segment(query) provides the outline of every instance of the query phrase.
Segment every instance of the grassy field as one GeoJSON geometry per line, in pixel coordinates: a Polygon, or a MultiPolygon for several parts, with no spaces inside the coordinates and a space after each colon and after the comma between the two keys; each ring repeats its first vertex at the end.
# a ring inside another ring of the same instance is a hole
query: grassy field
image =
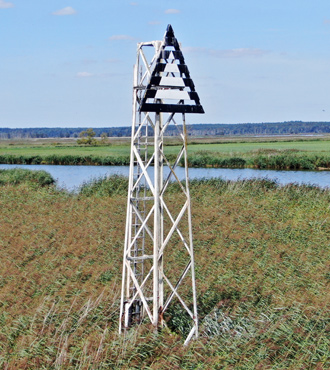
{"type": "MultiPolygon", "coordinates": [[[[275,137],[275,138],[191,138],[188,150],[189,158],[188,162],[190,167],[243,167],[277,169],[296,169],[307,170],[330,169],[330,138],[275,137]]],[[[109,145],[86,147],[76,145],[75,141],[71,139],[56,139],[57,141],[44,140],[0,141],[0,163],[13,164],[47,164],[80,165],[129,165],[130,142],[128,138],[113,138],[109,141],[109,145]]],[[[165,154],[169,156],[173,161],[179,149],[176,138],[166,138],[165,154]]]]}
{"type": "MultiPolygon", "coordinates": [[[[189,141],[189,153],[193,154],[200,151],[205,151],[227,153],[241,153],[245,154],[256,151],[265,150],[292,150],[317,154],[321,152],[330,153],[330,138],[314,138],[302,137],[246,138],[247,137],[235,138],[231,138],[191,138],[189,141]]],[[[0,154],[10,154],[18,156],[39,155],[44,156],[57,154],[62,155],[97,155],[101,156],[116,155],[129,155],[130,149],[130,138],[111,138],[110,145],[89,147],[76,145],[75,140],[65,139],[57,139],[49,140],[41,139],[17,141],[12,141],[4,140],[0,141],[0,154]]],[[[166,148],[166,153],[176,153],[178,147],[176,146],[177,140],[174,138],[168,138],[164,140],[168,145],[166,148]]]]}
{"type": "MultiPolygon", "coordinates": [[[[255,181],[226,182],[221,180],[193,181],[191,185],[196,272],[201,335],[187,347],[183,346],[180,311],[172,309],[165,319],[173,324],[156,335],[147,323],[118,336],[118,325],[120,284],[125,221],[127,179],[117,178],[85,187],[80,194],[74,195],[58,191],[51,185],[37,187],[27,179],[13,185],[8,181],[0,187],[0,368],[9,369],[256,369],[330,369],[330,320],[329,316],[330,252],[330,191],[306,186],[279,186],[267,180],[255,181]]],[[[170,204],[175,208],[175,186],[169,196],[170,204]]]]}

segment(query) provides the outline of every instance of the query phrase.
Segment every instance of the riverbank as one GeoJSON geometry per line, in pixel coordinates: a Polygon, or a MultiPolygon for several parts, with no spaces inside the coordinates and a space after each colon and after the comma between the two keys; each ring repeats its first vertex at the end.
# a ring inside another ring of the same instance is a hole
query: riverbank
{"type": "MultiPolygon", "coordinates": [[[[272,150],[272,153],[260,154],[250,154],[248,153],[243,156],[237,156],[234,154],[228,155],[221,153],[203,151],[188,155],[188,167],[194,167],[223,168],[248,168],[263,169],[286,170],[330,170],[330,154],[325,154],[319,155],[295,153],[291,151],[278,151],[272,150]]],[[[18,156],[5,154],[0,156],[0,164],[4,164],[49,165],[70,165],[121,166],[130,165],[130,160],[129,156],[102,156],[58,155],[56,154],[47,156],[33,155],[22,155],[18,156]]],[[[171,154],[166,157],[172,161],[176,158],[171,154]]],[[[182,160],[180,165],[183,165],[182,160]]]]}
{"type": "MultiPolygon", "coordinates": [[[[329,320],[330,298],[328,292],[330,278],[328,273],[330,220],[329,213],[330,191],[310,186],[279,186],[270,180],[226,181],[220,179],[191,181],[193,227],[200,328],[200,338],[183,348],[185,324],[179,305],[172,305],[165,318],[169,326],[156,335],[147,323],[132,329],[122,336],[118,336],[119,303],[126,206],[126,184],[117,179],[120,183],[93,183],[80,194],[71,194],[49,186],[32,187],[27,183],[2,185],[0,193],[0,220],[1,228],[0,269],[1,322],[0,329],[0,367],[11,369],[52,368],[142,369],[193,369],[203,366],[210,369],[318,369],[329,368],[329,320]]],[[[167,198],[170,209],[177,206],[177,194],[174,185],[167,198]]],[[[182,263],[182,255],[179,251],[173,257],[173,263],[182,263]]],[[[172,269],[168,265],[168,273],[171,278],[172,269]]]]}
{"type": "MultiPolygon", "coordinates": [[[[262,140],[258,138],[242,138],[238,141],[231,141],[227,140],[215,142],[209,139],[202,140],[192,139],[191,145],[188,146],[188,166],[193,167],[240,168],[274,169],[279,170],[325,170],[330,169],[330,140],[326,139],[307,138],[283,139],[284,138],[262,140]]],[[[2,142],[0,146],[0,164],[39,164],[62,165],[107,165],[111,166],[124,165],[129,165],[130,158],[129,154],[130,148],[128,141],[122,141],[110,145],[91,147],[82,147],[70,143],[66,145],[63,143],[51,145],[44,143],[37,145],[33,142],[7,144],[2,142]]],[[[168,143],[165,147],[165,153],[169,161],[173,163],[180,147],[176,145],[175,139],[168,139],[168,143]]]]}
{"type": "Polygon", "coordinates": [[[188,156],[188,163],[189,167],[203,167],[226,168],[249,168],[262,169],[285,170],[326,170],[330,169],[330,153],[320,154],[303,153],[292,149],[277,150],[275,149],[261,149],[253,152],[249,152],[239,155],[235,154],[227,155],[217,151],[217,153],[208,151],[199,152],[188,156]]]}

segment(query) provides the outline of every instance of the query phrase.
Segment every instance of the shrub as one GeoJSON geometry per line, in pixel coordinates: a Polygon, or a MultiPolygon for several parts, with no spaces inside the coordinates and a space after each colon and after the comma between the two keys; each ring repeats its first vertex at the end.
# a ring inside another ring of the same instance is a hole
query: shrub
{"type": "Polygon", "coordinates": [[[87,182],[82,185],[79,192],[81,195],[88,196],[96,195],[97,196],[104,196],[123,195],[127,195],[128,183],[128,178],[118,175],[114,175],[109,177],[103,177],[96,179],[92,180],[91,182],[87,182]]]}
{"type": "Polygon", "coordinates": [[[16,168],[10,169],[0,170],[0,185],[6,185],[10,184],[15,185],[23,183],[40,185],[41,186],[48,186],[54,184],[55,182],[54,178],[46,171],[34,171],[25,169],[16,168]]]}

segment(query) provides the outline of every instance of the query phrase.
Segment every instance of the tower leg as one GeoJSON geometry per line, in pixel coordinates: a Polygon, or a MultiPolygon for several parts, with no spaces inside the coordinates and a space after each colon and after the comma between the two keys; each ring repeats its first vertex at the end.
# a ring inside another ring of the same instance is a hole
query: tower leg
{"type": "Polygon", "coordinates": [[[153,324],[156,328],[159,324],[160,304],[160,295],[164,295],[160,290],[160,282],[159,257],[159,253],[161,246],[161,237],[162,227],[161,223],[162,219],[161,214],[161,204],[160,193],[162,186],[162,167],[160,150],[162,145],[160,130],[161,122],[161,114],[156,112],[156,116],[154,132],[154,154],[155,152],[154,162],[154,230],[153,262],[154,273],[153,290],[153,324]]]}

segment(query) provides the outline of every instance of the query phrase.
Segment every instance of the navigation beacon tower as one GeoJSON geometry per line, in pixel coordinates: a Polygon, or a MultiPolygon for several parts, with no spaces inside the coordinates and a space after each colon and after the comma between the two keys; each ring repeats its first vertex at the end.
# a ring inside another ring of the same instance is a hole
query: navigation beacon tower
{"type": "Polygon", "coordinates": [[[177,307],[181,306],[180,312],[186,316],[186,322],[190,322],[189,333],[185,341],[186,345],[193,336],[198,336],[198,325],[195,278],[191,215],[187,155],[187,137],[185,113],[204,113],[179,44],[169,24],[162,41],[141,42],[137,46],[137,59],[134,69],[133,94],[133,113],[129,181],[121,298],[119,331],[147,318],[156,328],[165,325],[164,314],[170,305],[176,301],[177,307]],[[174,125],[180,142],[179,148],[176,153],[165,151],[166,142],[165,137],[169,125],[174,125]],[[168,195],[173,187],[177,187],[175,203],[168,195]]]}

